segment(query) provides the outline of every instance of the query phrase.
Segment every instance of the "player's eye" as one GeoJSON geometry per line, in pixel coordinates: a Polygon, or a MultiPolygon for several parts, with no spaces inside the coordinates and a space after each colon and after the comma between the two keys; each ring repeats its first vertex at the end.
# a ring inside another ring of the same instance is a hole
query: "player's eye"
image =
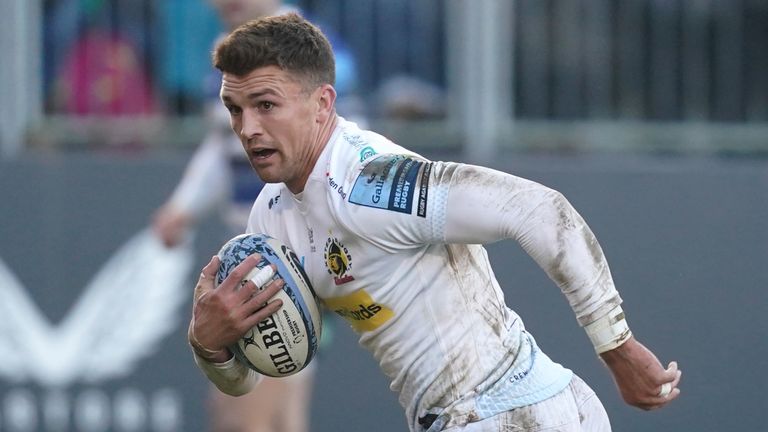
{"type": "Polygon", "coordinates": [[[227,110],[228,110],[231,115],[238,115],[241,113],[241,109],[239,107],[232,105],[226,105],[227,110]]]}
{"type": "Polygon", "coordinates": [[[275,106],[275,104],[269,101],[260,101],[258,105],[259,109],[263,111],[268,111],[272,110],[275,106]]]}

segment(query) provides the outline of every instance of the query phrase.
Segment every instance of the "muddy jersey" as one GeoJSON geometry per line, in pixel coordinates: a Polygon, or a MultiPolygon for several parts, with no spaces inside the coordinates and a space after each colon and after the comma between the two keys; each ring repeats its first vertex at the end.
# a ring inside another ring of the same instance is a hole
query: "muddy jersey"
{"type": "Polygon", "coordinates": [[[560,193],[539,184],[491,169],[462,164],[430,161],[348,121],[341,119],[313,170],[302,193],[294,195],[282,184],[267,184],[255,202],[249,220],[248,232],[264,232],[287,243],[300,257],[316,291],[326,306],[348,321],[359,335],[359,343],[373,354],[405,409],[411,431],[434,430],[477,420],[549,398],[568,386],[572,373],[543,354],[517,314],[506,306],[503,294],[491,268],[483,243],[504,239],[514,239],[562,289],[582,326],[587,324],[621,303],[600,247],[584,221],[560,193]]]}

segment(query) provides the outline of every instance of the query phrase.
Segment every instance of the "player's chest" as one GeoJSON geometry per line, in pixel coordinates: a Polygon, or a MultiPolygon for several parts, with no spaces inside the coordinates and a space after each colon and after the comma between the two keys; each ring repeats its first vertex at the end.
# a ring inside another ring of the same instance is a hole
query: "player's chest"
{"type": "Polygon", "coordinates": [[[300,258],[317,294],[323,299],[349,295],[362,289],[372,290],[381,283],[376,282],[376,275],[380,273],[383,258],[381,252],[358,237],[338,227],[320,223],[305,223],[302,238],[297,246],[297,253],[300,258]]]}
{"type": "MultiPolygon", "coordinates": [[[[299,257],[316,293],[328,308],[347,320],[357,332],[363,332],[376,330],[391,320],[396,314],[396,310],[389,287],[393,286],[392,279],[396,273],[397,255],[385,252],[360,236],[348,231],[331,220],[306,214],[294,214],[289,218],[282,218],[280,224],[285,231],[285,237],[290,246],[299,257]]],[[[394,286],[401,286],[395,282],[394,286]]]]}

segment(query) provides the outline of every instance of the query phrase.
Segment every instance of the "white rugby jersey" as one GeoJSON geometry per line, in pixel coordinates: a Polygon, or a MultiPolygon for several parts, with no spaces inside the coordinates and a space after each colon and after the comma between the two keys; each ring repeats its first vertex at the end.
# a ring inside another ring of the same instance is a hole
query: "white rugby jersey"
{"type": "Polygon", "coordinates": [[[283,184],[267,184],[253,206],[247,232],[262,232],[284,241],[300,256],[315,290],[326,306],[347,320],[360,336],[359,342],[375,356],[404,408],[411,431],[434,430],[477,420],[549,398],[566,387],[573,374],[542,353],[516,313],[507,307],[482,243],[514,238],[562,289],[582,326],[594,321],[621,302],[600,247],[586,224],[561,194],[540,184],[491,169],[455,163],[432,162],[342,118],[315,166],[302,193],[295,197],[283,184]]]}

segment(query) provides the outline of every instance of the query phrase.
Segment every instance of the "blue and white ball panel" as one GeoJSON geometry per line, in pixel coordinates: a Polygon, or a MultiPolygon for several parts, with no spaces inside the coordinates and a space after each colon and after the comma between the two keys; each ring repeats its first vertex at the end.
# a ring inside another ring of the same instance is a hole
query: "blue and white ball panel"
{"type": "MultiPolygon", "coordinates": [[[[258,372],[269,376],[278,377],[291,375],[301,370],[309,363],[316,353],[321,333],[321,315],[312,286],[295,253],[276,239],[262,234],[242,234],[228,241],[218,253],[221,262],[216,278],[216,285],[220,284],[232,270],[248,256],[258,252],[263,258],[257,265],[259,269],[274,263],[278,272],[270,279],[282,278],[285,282],[284,288],[273,297],[281,299],[283,306],[274,314],[259,323],[252,329],[234,346],[229,348],[242,362],[258,372]]],[[[255,270],[248,276],[252,278],[259,270],[255,270]]]]}
{"type": "Polygon", "coordinates": [[[413,204],[416,200],[416,215],[426,218],[426,207],[431,163],[416,159],[405,155],[391,154],[380,156],[370,161],[362,170],[355,182],[350,193],[349,202],[364,206],[411,214],[414,208],[413,204]]]}

